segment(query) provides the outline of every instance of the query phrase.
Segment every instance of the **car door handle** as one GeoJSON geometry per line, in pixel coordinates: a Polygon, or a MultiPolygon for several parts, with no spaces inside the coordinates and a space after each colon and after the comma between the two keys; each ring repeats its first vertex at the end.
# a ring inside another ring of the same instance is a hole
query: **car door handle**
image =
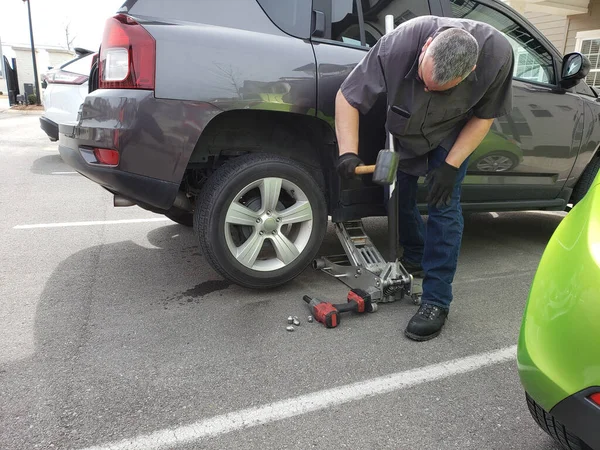
{"type": "Polygon", "coordinates": [[[325,14],[320,11],[313,10],[313,27],[312,36],[321,38],[325,37],[326,28],[325,19],[325,14]]]}

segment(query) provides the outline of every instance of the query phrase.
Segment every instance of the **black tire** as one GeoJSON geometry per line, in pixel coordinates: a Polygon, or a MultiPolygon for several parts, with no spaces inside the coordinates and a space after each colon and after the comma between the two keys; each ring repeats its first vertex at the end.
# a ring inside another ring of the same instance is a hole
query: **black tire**
{"type": "Polygon", "coordinates": [[[494,151],[487,154],[481,156],[481,157],[469,164],[469,169],[476,171],[483,171],[476,166],[480,163],[487,158],[491,156],[496,157],[504,157],[510,160],[511,164],[510,167],[505,168],[498,172],[502,172],[511,170],[519,164],[519,160],[517,156],[512,153],[505,151],[497,150],[499,151],[494,151]]]}
{"type": "Polygon", "coordinates": [[[193,227],[193,220],[194,214],[191,212],[185,211],[174,207],[165,213],[165,216],[177,223],[183,225],[187,227],[193,227]]]}
{"type": "Polygon", "coordinates": [[[587,193],[593,182],[600,168],[600,156],[597,156],[592,159],[588,165],[582,173],[581,176],[576,184],[571,197],[571,203],[574,205],[581,201],[587,193]]]}
{"type": "Polygon", "coordinates": [[[322,243],[327,227],[327,211],[325,199],[319,184],[301,164],[288,158],[267,154],[248,154],[229,161],[214,172],[204,187],[196,202],[194,226],[203,253],[213,268],[224,277],[237,284],[249,288],[271,288],[284,284],[297,276],[312,262],[322,243]],[[225,235],[225,222],[227,211],[238,194],[247,186],[262,179],[274,177],[294,183],[305,194],[312,211],[312,228],[304,248],[292,262],[276,270],[262,271],[252,269],[239,262],[229,249],[225,235]]]}
{"type": "Polygon", "coordinates": [[[541,429],[549,435],[565,450],[591,450],[586,444],[573,434],[550,414],[548,413],[527,394],[526,399],[529,410],[532,416],[541,429]]]}

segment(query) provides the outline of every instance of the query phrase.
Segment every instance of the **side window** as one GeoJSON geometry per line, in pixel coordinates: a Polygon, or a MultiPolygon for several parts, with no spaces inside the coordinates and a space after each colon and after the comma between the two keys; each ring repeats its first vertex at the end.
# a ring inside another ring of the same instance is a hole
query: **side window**
{"type": "Polygon", "coordinates": [[[362,0],[364,18],[366,30],[372,29],[374,36],[376,33],[378,39],[385,34],[385,16],[390,14],[394,16],[396,26],[416,17],[430,14],[429,6],[427,1],[421,0],[362,0]]]}
{"type": "MultiPolygon", "coordinates": [[[[427,1],[421,0],[360,0],[365,24],[365,38],[367,47],[372,47],[385,33],[385,15],[394,14],[396,26],[412,18],[430,13],[427,1]]],[[[332,0],[332,39],[351,44],[360,45],[360,28],[356,0],[332,0]]]]}
{"type": "Polygon", "coordinates": [[[358,17],[357,4],[355,0],[332,0],[332,7],[331,20],[332,24],[331,29],[331,36],[332,40],[340,41],[348,44],[361,45],[360,36],[360,29],[358,17]]]}
{"type": "Polygon", "coordinates": [[[474,20],[486,23],[496,28],[504,34],[513,48],[515,60],[515,65],[513,77],[522,80],[548,84],[555,84],[555,74],[552,56],[539,41],[535,39],[527,29],[516,23],[509,17],[498,11],[473,0],[450,0],[453,17],[474,20]]]}
{"type": "Polygon", "coordinates": [[[283,31],[291,35],[302,38],[308,38],[310,34],[311,14],[312,4],[311,0],[288,0],[284,1],[278,0],[258,0],[258,2],[270,19],[283,31]]]}

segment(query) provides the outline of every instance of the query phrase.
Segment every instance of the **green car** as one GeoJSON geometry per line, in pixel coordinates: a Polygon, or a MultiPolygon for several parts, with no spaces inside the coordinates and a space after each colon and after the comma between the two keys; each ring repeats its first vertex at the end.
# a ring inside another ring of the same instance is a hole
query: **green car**
{"type": "Polygon", "coordinates": [[[526,392],[527,401],[531,414],[541,428],[553,437],[566,449],[600,450],[600,173],[585,196],[563,220],[552,237],[544,253],[532,285],[521,328],[517,357],[520,378],[526,392]]]}

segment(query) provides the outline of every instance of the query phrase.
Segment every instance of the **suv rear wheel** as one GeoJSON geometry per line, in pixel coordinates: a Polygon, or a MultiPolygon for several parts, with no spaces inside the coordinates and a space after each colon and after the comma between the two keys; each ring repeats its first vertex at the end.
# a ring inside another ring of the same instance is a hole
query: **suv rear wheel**
{"type": "Polygon", "coordinates": [[[237,284],[251,288],[266,288],[278,286],[294,278],[306,268],[319,250],[326,231],[327,219],[325,199],[318,183],[302,165],[292,160],[274,155],[251,154],[236,158],[226,163],[213,174],[198,197],[195,210],[194,225],[203,253],[213,268],[226,278],[237,284]]]}

